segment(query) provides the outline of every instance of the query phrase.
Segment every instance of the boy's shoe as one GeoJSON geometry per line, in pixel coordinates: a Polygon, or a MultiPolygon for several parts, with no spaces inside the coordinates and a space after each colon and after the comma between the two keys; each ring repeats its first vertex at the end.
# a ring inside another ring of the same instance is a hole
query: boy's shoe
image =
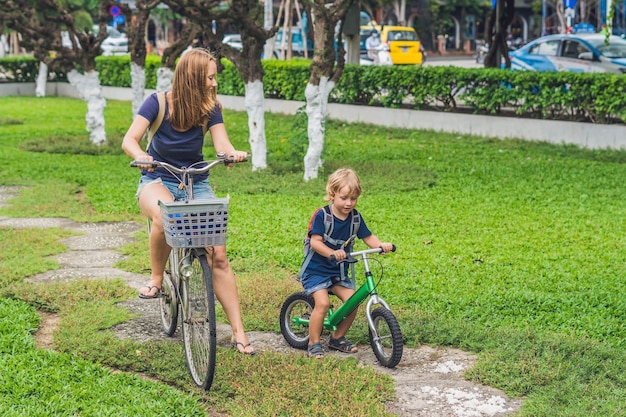
{"type": "Polygon", "coordinates": [[[317,359],[323,359],[324,357],[324,352],[322,347],[320,343],[318,342],[312,344],[308,346],[308,356],[310,357],[314,357],[317,359]]]}
{"type": "Polygon", "coordinates": [[[342,337],[335,339],[331,337],[329,341],[329,348],[340,351],[344,353],[350,353],[350,354],[359,352],[357,346],[353,345],[349,340],[342,336],[342,337]]]}

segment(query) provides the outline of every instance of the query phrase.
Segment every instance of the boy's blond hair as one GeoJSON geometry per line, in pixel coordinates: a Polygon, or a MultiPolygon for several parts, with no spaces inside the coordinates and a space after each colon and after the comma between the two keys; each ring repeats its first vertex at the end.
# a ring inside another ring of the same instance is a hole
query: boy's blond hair
{"type": "Polygon", "coordinates": [[[330,201],[333,195],[337,194],[341,190],[346,187],[348,187],[350,195],[354,197],[358,197],[361,195],[362,191],[360,180],[356,172],[351,169],[345,168],[337,170],[330,175],[326,187],[326,192],[327,194],[324,199],[326,201],[330,201]]]}

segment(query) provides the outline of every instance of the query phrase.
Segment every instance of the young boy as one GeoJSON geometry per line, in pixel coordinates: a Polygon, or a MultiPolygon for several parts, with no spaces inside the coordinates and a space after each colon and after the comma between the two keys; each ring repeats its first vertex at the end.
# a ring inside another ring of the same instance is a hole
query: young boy
{"type": "MultiPolygon", "coordinates": [[[[339,169],[330,176],[327,183],[325,201],[329,202],[328,208],[320,208],[312,215],[308,235],[313,256],[306,256],[300,274],[304,290],[314,298],[315,306],[309,321],[309,339],[308,356],[320,359],[324,357],[324,352],[320,343],[320,337],[323,327],[323,322],[330,305],[329,290],[344,302],[355,293],[355,286],[348,273],[348,264],[328,261],[328,256],[333,255],[338,262],[347,258],[345,249],[357,236],[370,248],[382,248],[384,252],[392,251],[392,244],[380,241],[368,228],[360,215],[355,208],[362,191],[359,177],[352,169],[339,169]],[[332,227],[326,236],[325,212],[329,207],[332,218],[332,227]]],[[[358,349],[345,336],[356,316],[356,309],[338,325],[337,329],[331,336],[328,348],[347,353],[356,353],[358,349]]]]}

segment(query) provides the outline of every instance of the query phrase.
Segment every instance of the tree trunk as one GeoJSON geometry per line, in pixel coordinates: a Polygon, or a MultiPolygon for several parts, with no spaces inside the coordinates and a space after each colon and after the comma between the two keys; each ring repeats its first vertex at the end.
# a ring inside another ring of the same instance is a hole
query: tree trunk
{"type": "Polygon", "coordinates": [[[559,23],[559,25],[558,30],[560,34],[565,34],[567,30],[567,26],[566,22],[565,13],[564,3],[561,1],[557,1],[556,4],[556,12],[559,23]]]}
{"type": "Polygon", "coordinates": [[[306,105],[306,111],[308,118],[308,131],[309,145],[304,160],[304,181],[318,178],[318,170],[322,165],[321,154],[324,148],[325,126],[325,121],[327,116],[328,100],[330,93],[334,87],[335,82],[330,80],[328,77],[322,76],[317,86],[309,82],[305,88],[306,105]]]}
{"type": "MultiPolygon", "coordinates": [[[[220,58],[224,57],[231,61],[238,71],[245,85],[245,104],[248,116],[249,136],[248,140],[251,148],[252,158],[252,170],[267,169],[267,154],[264,116],[265,112],[264,103],[263,78],[264,74],[261,58],[267,39],[273,38],[279,26],[272,26],[271,20],[267,19],[272,4],[263,6],[256,0],[239,0],[231,2],[230,6],[223,9],[216,6],[221,2],[216,0],[200,2],[195,2],[192,7],[187,0],[163,0],[173,10],[188,19],[181,38],[186,36],[188,40],[179,51],[168,48],[167,52],[172,54],[172,58],[176,58],[195,37],[201,40],[201,46],[210,50],[217,59],[218,73],[223,69],[220,58]],[[229,27],[240,34],[243,48],[238,49],[222,44],[224,32],[229,27]],[[270,28],[264,28],[261,24],[262,19],[270,28]],[[216,22],[215,28],[210,22],[216,22]]],[[[167,66],[174,68],[174,60],[169,60],[167,66]]],[[[156,88],[161,90],[166,87],[160,85],[156,88]]],[[[160,73],[158,77],[159,83],[163,77],[160,73]]]]}
{"type": "Polygon", "coordinates": [[[245,105],[248,117],[249,137],[249,142],[252,155],[252,171],[267,168],[267,155],[265,129],[264,116],[265,111],[264,104],[264,98],[263,83],[260,79],[255,81],[246,83],[245,88],[245,105]]]}
{"type": "Polygon", "coordinates": [[[324,146],[325,124],[329,96],[336,83],[340,78],[345,64],[345,50],[342,43],[343,20],[348,10],[353,5],[353,0],[336,0],[331,3],[321,0],[307,1],[304,5],[310,7],[314,45],[314,55],[310,68],[311,74],[305,90],[306,104],[306,110],[308,117],[308,129],[309,145],[304,160],[304,181],[317,178],[319,169],[322,164],[321,156],[324,146]],[[336,37],[336,46],[335,50],[335,35],[336,37]]]}
{"type": "Polygon", "coordinates": [[[131,57],[131,85],[133,94],[132,105],[132,114],[133,118],[136,116],[145,96],[145,82],[146,40],[145,32],[151,11],[159,4],[159,0],[137,0],[135,3],[135,11],[133,11],[127,3],[118,3],[126,20],[126,30],[128,38],[129,50],[131,57]]]}
{"type": "Polygon", "coordinates": [[[581,22],[586,22],[587,20],[587,13],[588,15],[586,0],[581,0],[578,2],[579,6],[579,18],[581,22]]]}
{"type": "Polygon", "coordinates": [[[508,53],[508,47],[506,41],[506,30],[512,23],[515,13],[515,0],[497,0],[496,7],[492,10],[487,27],[489,43],[489,50],[485,56],[484,65],[489,68],[501,68],[503,58],[506,69],[510,67],[510,59],[508,53]]]}
{"type": "Polygon", "coordinates": [[[0,57],[3,57],[9,54],[9,45],[5,34],[0,34],[0,57]]]}
{"type": "Polygon", "coordinates": [[[48,65],[44,62],[40,60],[38,75],[36,81],[36,86],[35,93],[36,97],[45,97],[46,93],[46,88],[48,72],[48,65]]]}
{"type": "Polygon", "coordinates": [[[156,88],[157,92],[163,92],[171,90],[174,74],[174,70],[170,68],[166,67],[160,67],[157,71],[157,83],[156,88]]]}
{"type": "Polygon", "coordinates": [[[401,26],[405,26],[406,24],[406,0],[395,0],[393,3],[393,8],[395,13],[398,20],[397,24],[401,26]]]}
{"type": "Polygon", "coordinates": [[[87,102],[86,129],[89,133],[89,138],[91,142],[97,145],[101,145],[106,143],[106,138],[104,116],[104,109],[106,106],[106,101],[102,95],[102,91],[98,72],[93,70],[86,73],[82,74],[75,70],[71,70],[67,75],[68,80],[71,85],[75,87],[80,97],[87,102]]]}
{"type": "Polygon", "coordinates": [[[145,68],[131,61],[131,85],[133,98],[132,99],[132,111],[133,119],[137,115],[138,111],[144,100],[145,92],[145,83],[146,77],[145,72],[145,68]]]}

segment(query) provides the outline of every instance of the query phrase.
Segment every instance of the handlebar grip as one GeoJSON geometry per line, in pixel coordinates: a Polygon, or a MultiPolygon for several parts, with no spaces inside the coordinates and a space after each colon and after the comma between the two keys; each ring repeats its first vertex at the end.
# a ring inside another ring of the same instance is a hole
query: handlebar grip
{"type": "MultiPolygon", "coordinates": [[[[346,262],[353,263],[357,261],[352,257],[354,256],[358,256],[363,255],[367,253],[383,253],[383,251],[382,247],[377,247],[379,248],[374,248],[366,250],[367,251],[357,252],[352,252],[347,254],[347,258],[339,262],[346,262]]],[[[336,261],[336,257],[332,254],[327,257],[327,260],[331,262],[335,262],[336,261]]],[[[395,252],[397,248],[395,244],[392,244],[392,247],[391,252],[395,252]]]]}
{"type": "Polygon", "coordinates": [[[248,162],[251,157],[251,154],[247,154],[246,158],[244,160],[238,161],[233,161],[235,160],[231,157],[225,158],[223,159],[225,164],[237,163],[248,162]]]}
{"type": "Polygon", "coordinates": [[[159,164],[155,161],[138,161],[134,160],[130,162],[130,167],[138,167],[141,165],[149,165],[156,166],[159,164]]]}

